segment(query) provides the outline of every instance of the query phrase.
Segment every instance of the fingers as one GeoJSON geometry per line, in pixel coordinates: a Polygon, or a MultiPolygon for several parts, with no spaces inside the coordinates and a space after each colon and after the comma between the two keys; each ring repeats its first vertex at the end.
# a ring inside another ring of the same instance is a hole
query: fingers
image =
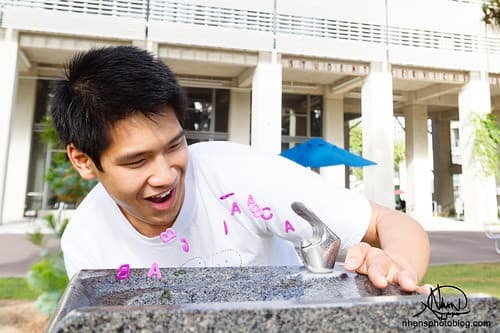
{"type": "Polygon", "coordinates": [[[367,260],[368,272],[368,276],[370,280],[376,287],[381,288],[385,288],[389,282],[393,282],[395,273],[397,274],[396,268],[391,259],[383,251],[379,250],[380,251],[372,251],[372,253],[368,254],[367,260]]]}
{"type": "Polygon", "coordinates": [[[416,278],[413,274],[408,271],[404,270],[401,270],[396,274],[394,283],[398,284],[402,289],[406,291],[411,292],[415,291],[417,289],[416,278]]]}
{"type": "Polygon", "coordinates": [[[408,292],[416,291],[423,294],[429,294],[429,286],[417,286],[417,277],[415,273],[404,269],[381,249],[373,247],[366,243],[360,243],[350,247],[347,253],[344,268],[349,271],[355,271],[361,274],[367,275],[369,279],[376,288],[383,288],[387,287],[388,283],[393,283],[397,284],[404,290],[408,292]]]}
{"type": "Polygon", "coordinates": [[[362,267],[365,263],[367,254],[371,247],[369,244],[363,242],[358,244],[353,245],[348,249],[344,265],[344,268],[349,271],[357,271],[362,274],[367,274],[366,267],[362,267]]]}
{"type": "Polygon", "coordinates": [[[420,294],[422,294],[428,296],[430,294],[433,287],[429,284],[424,284],[426,285],[418,286],[417,287],[415,291],[420,294]]]}

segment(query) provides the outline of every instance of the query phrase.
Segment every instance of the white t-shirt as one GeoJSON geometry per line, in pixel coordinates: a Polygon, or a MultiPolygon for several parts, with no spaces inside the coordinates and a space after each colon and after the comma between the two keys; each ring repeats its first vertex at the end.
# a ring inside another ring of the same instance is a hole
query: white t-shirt
{"type": "Polygon", "coordinates": [[[173,226],[176,237],[166,243],[159,237],[146,237],[139,233],[127,220],[101,184],[96,185],[76,210],[62,238],[61,243],[67,272],[70,277],[80,269],[117,268],[124,263],[136,268],[149,268],[154,262],[162,267],[281,265],[301,264],[293,245],[312,236],[311,226],[292,211],[291,203],[295,201],[303,202],[309,208],[341,238],[342,250],[361,240],[367,229],[371,214],[369,202],[360,194],[328,184],[321,176],[281,156],[258,152],[247,146],[226,142],[205,142],[189,146],[189,162],[185,179],[185,198],[180,212],[173,226]]]}

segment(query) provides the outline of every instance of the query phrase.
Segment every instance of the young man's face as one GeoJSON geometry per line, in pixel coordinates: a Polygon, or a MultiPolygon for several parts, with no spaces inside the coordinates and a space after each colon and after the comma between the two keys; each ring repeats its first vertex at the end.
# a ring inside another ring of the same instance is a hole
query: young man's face
{"type": "Polygon", "coordinates": [[[188,159],[188,152],[187,145],[183,131],[172,109],[168,107],[163,115],[154,116],[151,120],[140,114],[118,121],[110,131],[111,145],[102,153],[100,161],[103,171],[100,171],[91,163],[96,176],[111,196],[117,203],[123,213],[134,227],[141,233],[147,236],[156,236],[173,224],[181,208],[184,198],[184,183],[188,159]]]}

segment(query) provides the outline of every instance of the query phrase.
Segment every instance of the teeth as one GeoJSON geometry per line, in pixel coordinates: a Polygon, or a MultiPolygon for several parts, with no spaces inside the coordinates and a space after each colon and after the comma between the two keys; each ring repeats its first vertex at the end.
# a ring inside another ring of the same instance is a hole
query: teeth
{"type": "Polygon", "coordinates": [[[150,198],[156,198],[154,199],[160,198],[164,198],[170,194],[171,190],[168,191],[163,193],[159,195],[153,196],[150,198]]]}

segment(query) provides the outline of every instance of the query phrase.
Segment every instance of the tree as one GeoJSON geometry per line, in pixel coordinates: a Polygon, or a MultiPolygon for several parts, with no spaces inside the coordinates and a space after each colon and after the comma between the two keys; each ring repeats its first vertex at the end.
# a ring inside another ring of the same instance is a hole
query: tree
{"type": "Polygon", "coordinates": [[[495,175],[496,176],[500,175],[500,127],[495,115],[491,112],[484,115],[473,113],[471,115],[471,120],[475,127],[473,141],[474,142],[473,151],[474,158],[480,163],[482,170],[485,176],[495,175]]]}
{"type": "MultiPolygon", "coordinates": [[[[58,202],[62,202],[79,204],[86,195],[93,187],[97,183],[94,181],[88,181],[83,179],[72,166],[66,155],[66,151],[59,151],[52,154],[52,163],[45,177],[48,183],[49,187],[53,192],[58,202]]],[[[52,147],[62,147],[49,115],[47,115],[43,120],[44,130],[40,135],[42,141],[48,144],[52,147]]]]}
{"type": "MultiPolygon", "coordinates": [[[[362,120],[353,120],[350,125],[349,130],[349,146],[351,151],[356,154],[362,155],[362,130],[360,125],[362,120]]],[[[403,141],[394,141],[394,171],[397,172],[399,171],[399,166],[401,161],[405,160],[405,145],[403,141]]],[[[357,179],[362,179],[362,168],[352,168],[351,170],[357,179]]]]}
{"type": "MultiPolygon", "coordinates": [[[[362,155],[362,130],[360,125],[362,120],[353,120],[349,127],[349,147],[352,152],[358,155],[362,155]]],[[[359,180],[363,179],[362,168],[350,168],[350,172],[359,180]]]]}
{"type": "Polygon", "coordinates": [[[495,26],[500,27],[500,0],[488,0],[490,1],[484,3],[482,7],[483,13],[484,15],[483,20],[486,24],[495,26]]]}

